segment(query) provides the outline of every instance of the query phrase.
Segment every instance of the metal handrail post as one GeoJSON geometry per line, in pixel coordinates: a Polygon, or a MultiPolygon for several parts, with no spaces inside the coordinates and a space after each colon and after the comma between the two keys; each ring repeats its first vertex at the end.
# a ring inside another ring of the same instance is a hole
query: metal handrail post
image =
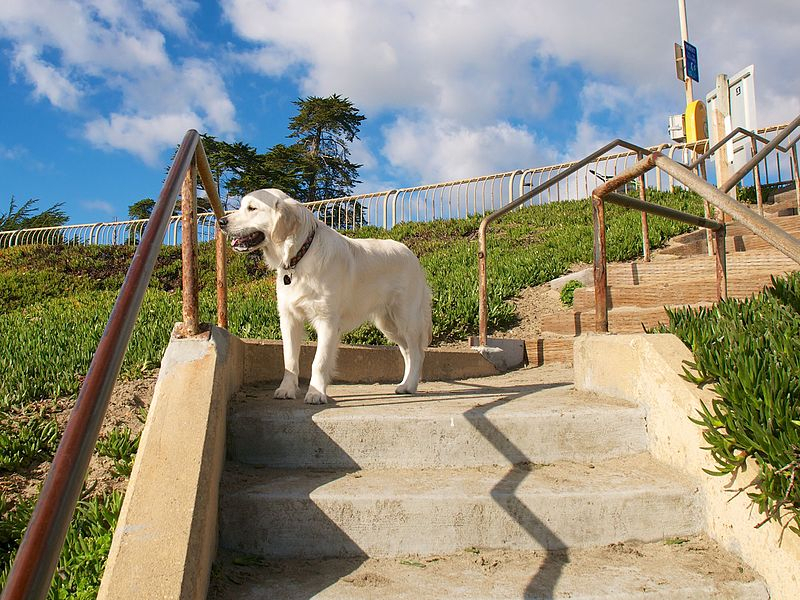
{"type": "MultiPolygon", "coordinates": [[[[762,190],[761,183],[759,166],[757,163],[753,168],[754,185],[756,194],[757,207],[760,215],[764,214],[762,190]]],[[[756,140],[753,136],[751,139],[751,150],[754,157],[757,153],[757,145],[756,140]]]]}
{"type": "Polygon", "coordinates": [[[797,213],[800,214],[800,174],[798,156],[797,143],[794,143],[791,148],[791,157],[793,169],[793,176],[795,189],[796,205],[797,213]]]}
{"type": "Polygon", "coordinates": [[[728,295],[727,276],[726,239],[726,225],[723,223],[721,228],[714,232],[715,246],[716,253],[715,256],[715,268],[717,287],[717,297],[718,301],[727,299],[728,295]]]}
{"type": "Polygon", "coordinates": [[[593,216],[593,271],[595,295],[595,333],[608,333],[607,279],[606,234],[604,204],[603,196],[593,192],[592,198],[593,216]]]}
{"type": "Polygon", "coordinates": [[[181,191],[181,214],[182,236],[181,242],[182,254],[182,300],[183,333],[188,336],[193,336],[200,333],[199,317],[199,294],[197,280],[197,175],[196,160],[193,160],[185,176],[181,191]]]}
{"type": "MultiPolygon", "coordinates": [[[[647,212],[643,211],[641,213],[642,243],[643,247],[643,258],[645,262],[650,262],[651,258],[651,249],[649,239],[649,229],[647,212]]],[[[638,179],[639,195],[641,201],[646,202],[645,178],[643,173],[638,179]]],[[[639,160],[642,160],[643,156],[640,152],[637,156],[639,160]]]]}

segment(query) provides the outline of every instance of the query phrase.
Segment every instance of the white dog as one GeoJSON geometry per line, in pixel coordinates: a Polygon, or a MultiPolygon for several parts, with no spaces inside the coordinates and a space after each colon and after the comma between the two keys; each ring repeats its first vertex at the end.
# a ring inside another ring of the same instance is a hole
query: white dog
{"type": "Polygon", "coordinates": [[[261,250],[266,263],[276,271],[277,302],[283,341],[284,376],[274,395],[278,398],[296,398],[298,393],[299,356],[305,321],[309,321],[317,332],[318,342],[305,403],[322,404],[328,402],[327,387],[334,373],[338,344],[342,334],[369,320],[400,348],[405,364],[404,378],[395,391],[399,394],[412,394],[416,392],[426,348],[431,340],[431,293],[418,259],[405,245],[391,240],[353,239],[343,236],[319,220],[305,207],[278,189],[263,189],[244,196],[238,211],[220,220],[220,226],[231,240],[232,247],[240,253],[261,250]]]}

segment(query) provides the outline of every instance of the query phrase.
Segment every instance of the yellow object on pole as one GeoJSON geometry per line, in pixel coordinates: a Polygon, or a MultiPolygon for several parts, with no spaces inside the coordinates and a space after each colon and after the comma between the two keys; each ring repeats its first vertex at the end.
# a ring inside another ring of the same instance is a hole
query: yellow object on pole
{"type": "Polygon", "coordinates": [[[688,103],[684,116],[684,123],[686,139],[687,143],[690,143],[708,139],[708,131],[706,110],[705,103],[699,99],[688,103]]]}

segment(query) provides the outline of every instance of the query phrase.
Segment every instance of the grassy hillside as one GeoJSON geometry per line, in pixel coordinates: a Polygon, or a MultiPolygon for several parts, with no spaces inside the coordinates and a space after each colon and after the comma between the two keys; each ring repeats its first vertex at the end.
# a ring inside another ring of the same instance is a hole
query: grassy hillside
{"type": "MultiPolygon", "coordinates": [[[[0,250],[0,481],[50,460],[61,432],[53,416],[57,398],[74,398],[87,370],[134,251],[125,247],[68,247],[17,248],[0,250]]],[[[517,320],[510,300],[526,287],[539,285],[563,274],[575,263],[592,261],[592,222],[590,202],[582,201],[519,209],[491,227],[488,246],[489,328],[499,330],[510,328],[517,320]]],[[[389,237],[406,243],[420,258],[433,291],[434,342],[461,340],[478,331],[477,236],[480,216],[461,220],[402,224],[388,232],[367,226],[354,234],[360,237],[389,237]]],[[[158,366],[174,322],[180,320],[180,248],[163,248],[122,368],[123,378],[133,378],[158,366]]],[[[118,495],[90,498],[82,506],[61,559],[71,577],[54,580],[53,597],[91,597],[98,583],[119,506],[118,495]]],[[[231,332],[246,338],[280,338],[273,277],[255,256],[231,256],[229,271],[229,316],[231,332]]],[[[640,214],[609,205],[607,212],[608,259],[614,261],[631,259],[641,255],[640,214]]],[[[0,486],[0,587],[33,504],[3,493],[0,486]]],[[[215,311],[214,261],[212,245],[204,245],[200,254],[201,319],[213,322],[215,311]]],[[[649,200],[696,214],[702,214],[702,203],[696,195],[684,192],[668,194],[652,192],[649,200]]],[[[650,240],[654,247],[688,229],[681,224],[651,217],[650,240]]],[[[362,327],[345,337],[350,343],[382,343],[382,336],[371,327],[362,327]]],[[[135,443],[122,433],[120,443],[135,452],[135,443]]]]}

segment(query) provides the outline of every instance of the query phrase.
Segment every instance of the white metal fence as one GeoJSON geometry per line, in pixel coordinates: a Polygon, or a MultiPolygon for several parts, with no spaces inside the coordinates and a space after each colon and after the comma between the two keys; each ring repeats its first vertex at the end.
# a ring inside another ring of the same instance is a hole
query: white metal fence
{"type": "MultiPolygon", "coordinates": [[[[389,229],[401,222],[461,218],[495,210],[575,164],[568,162],[549,166],[518,170],[467,179],[352,196],[310,203],[306,205],[328,224],[339,229],[351,229],[367,225],[389,229]]],[[[81,245],[100,244],[113,245],[138,243],[147,220],[126,221],[63,226],[0,232],[0,248],[28,244],[74,244],[81,245]]],[[[534,205],[587,198],[598,185],[636,162],[638,157],[633,151],[605,155],[530,200],[529,205],[534,205]]],[[[772,159],[761,164],[760,171],[762,185],[792,180],[791,162],[785,153],[775,152],[772,159]]],[[[687,164],[697,157],[691,145],[680,144],[664,145],[649,148],[660,151],[673,160],[687,164]]],[[[677,183],[659,168],[646,174],[646,185],[657,190],[671,190],[677,183]]],[[[215,219],[213,213],[199,214],[198,233],[200,241],[211,241],[214,236],[215,219]]],[[[181,240],[181,216],[173,216],[164,239],[166,244],[179,244],[181,240]]],[[[761,129],[756,132],[768,138],[785,127],[781,125],[761,129]]],[[[714,168],[707,169],[710,182],[714,180],[714,168]]]]}

